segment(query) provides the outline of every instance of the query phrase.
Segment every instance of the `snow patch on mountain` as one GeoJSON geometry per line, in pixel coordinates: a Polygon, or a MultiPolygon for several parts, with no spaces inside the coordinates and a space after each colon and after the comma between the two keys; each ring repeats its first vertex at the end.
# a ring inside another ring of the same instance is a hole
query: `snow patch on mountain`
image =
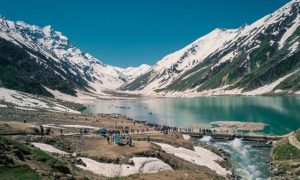
{"type": "Polygon", "coordinates": [[[249,91],[242,94],[244,95],[259,95],[264,94],[270,92],[272,92],[276,86],[277,86],[286,79],[299,71],[300,70],[297,70],[293,72],[281,78],[280,78],[274,82],[271,83],[256,89],[252,91],[249,91]]]}
{"type": "Polygon", "coordinates": [[[286,30],[285,34],[283,35],[281,39],[278,43],[279,45],[279,49],[281,49],[284,45],[284,44],[289,37],[295,32],[300,25],[300,15],[299,14],[293,23],[293,24],[290,28],[286,30]]]}
{"type": "Polygon", "coordinates": [[[300,43],[297,41],[295,42],[289,47],[289,52],[290,50],[289,55],[289,56],[296,52],[298,48],[300,43]]]}
{"type": "Polygon", "coordinates": [[[32,94],[24,93],[17,91],[5,88],[0,87],[0,101],[5,102],[17,109],[29,110],[33,110],[44,109],[48,111],[59,112],[66,112],[80,114],[80,112],[73,110],[50,98],[44,98],[33,95],[32,94]]]}

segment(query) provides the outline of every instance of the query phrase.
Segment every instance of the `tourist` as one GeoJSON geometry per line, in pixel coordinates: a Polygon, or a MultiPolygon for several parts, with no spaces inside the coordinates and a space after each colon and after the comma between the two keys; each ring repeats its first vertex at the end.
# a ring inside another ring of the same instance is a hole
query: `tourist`
{"type": "Polygon", "coordinates": [[[132,147],[132,139],[133,138],[129,137],[129,147],[132,147]]]}
{"type": "Polygon", "coordinates": [[[115,141],[115,134],[113,134],[111,140],[114,144],[115,141]]]}
{"type": "Polygon", "coordinates": [[[45,135],[44,134],[44,129],[42,125],[40,127],[41,132],[41,136],[45,135]]]}
{"type": "Polygon", "coordinates": [[[50,128],[47,128],[46,131],[46,135],[50,135],[50,128]]]}
{"type": "Polygon", "coordinates": [[[111,143],[110,142],[110,138],[108,134],[107,136],[107,144],[111,143]]]}

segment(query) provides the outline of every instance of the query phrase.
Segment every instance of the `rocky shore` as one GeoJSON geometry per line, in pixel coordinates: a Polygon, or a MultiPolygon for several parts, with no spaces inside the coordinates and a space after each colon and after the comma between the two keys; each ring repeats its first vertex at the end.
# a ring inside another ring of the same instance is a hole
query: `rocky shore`
{"type": "Polygon", "coordinates": [[[270,166],[271,172],[273,177],[272,178],[277,180],[282,179],[299,179],[300,175],[300,149],[292,145],[289,141],[289,136],[294,136],[297,138],[296,141],[300,141],[300,130],[295,131],[297,132],[293,132],[288,135],[283,139],[275,143],[275,144],[272,149],[271,153],[272,161],[270,162],[270,166]]]}
{"type": "MultiPolygon", "coordinates": [[[[192,152],[195,152],[195,144],[191,141],[185,140],[180,132],[166,133],[153,127],[141,122],[135,122],[131,119],[123,116],[112,114],[92,114],[88,115],[41,111],[34,111],[18,110],[6,107],[1,109],[0,114],[0,133],[3,140],[1,144],[7,148],[0,153],[2,158],[7,160],[1,162],[2,169],[9,167],[21,167],[26,166],[27,170],[40,179],[57,179],[58,177],[62,179],[106,179],[107,177],[94,173],[90,170],[79,168],[80,164],[84,166],[84,162],[81,162],[80,157],[85,157],[100,163],[130,166],[132,159],[136,157],[155,158],[170,166],[172,170],[161,171],[156,173],[134,174],[124,177],[127,179],[150,179],[162,177],[169,179],[229,179],[233,177],[229,174],[224,176],[207,167],[169,153],[156,144],[155,142],[169,144],[175,148],[180,147],[192,152]],[[133,141],[133,147],[126,146],[120,146],[112,143],[108,144],[105,137],[100,136],[98,131],[94,130],[89,130],[87,134],[82,134],[77,126],[112,129],[121,131],[128,128],[133,141]],[[64,152],[68,152],[69,155],[62,155],[55,153],[44,152],[31,144],[34,142],[41,143],[52,146],[64,152]],[[40,131],[40,126],[50,127],[48,134],[41,136],[40,131]],[[45,159],[41,159],[36,155],[36,151],[40,151],[49,156],[45,159]],[[19,145],[31,149],[27,152],[16,153],[15,151],[19,151],[19,145]],[[60,162],[61,166],[57,167],[48,159],[56,159],[60,162]],[[13,146],[6,141],[14,141],[13,146]]],[[[211,152],[222,158],[222,162],[216,162],[223,168],[229,170],[228,156],[225,157],[223,151],[208,146],[204,147],[211,150],[211,152]]]]}

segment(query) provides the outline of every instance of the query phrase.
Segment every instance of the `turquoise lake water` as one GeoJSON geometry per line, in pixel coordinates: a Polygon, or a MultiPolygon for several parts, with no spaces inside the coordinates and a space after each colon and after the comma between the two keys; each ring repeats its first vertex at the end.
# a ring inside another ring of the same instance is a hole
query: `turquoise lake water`
{"type": "MultiPolygon", "coordinates": [[[[260,122],[268,124],[264,131],[265,133],[280,134],[285,134],[300,128],[300,97],[295,97],[291,96],[285,97],[272,97],[258,96],[254,97],[236,96],[218,96],[216,97],[178,98],[160,98],[125,100],[112,100],[100,101],[89,104],[85,112],[88,113],[114,113],[123,114],[136,120],[144,120],[154,123],[175,126],[187,127],[191,125],[204,124],[208,124],[214,121],[232,121],[255,122],[260,122]]],[[[269,152],[270,154],[270,148],[256,148],[252,147],[254,142],[247,142],[237,138],[230,141],[222,142],[206,140],[208,136],[195,141],[203,141],[219,148],[221,148],[228,152],[231,156],[230,162],[236,174],[240,175],[244,179],[254,180],[259,179],[269,179],[270,175],[268,162],[270,161],[269,152]]]]}
{"type": "Polygon", "coordinates": [[[143,120],[154,123],[175,126],[187,126],[199,124],[207,124],[214,121],[233,121],[256,122],[262,122],[268,124],[264,131],[265,133],[284,134],[297,129],[300,128],[300,97],[289,96],[287,97],[273,97],[257,96],[253,97],[237,96],[217,96],[215,97],[180,98],[155,98],[126,100],[111,100],[99,101],[89,104],[85,112],[90,113],[116,113],[123,114],[136,120],[143,120]]]}

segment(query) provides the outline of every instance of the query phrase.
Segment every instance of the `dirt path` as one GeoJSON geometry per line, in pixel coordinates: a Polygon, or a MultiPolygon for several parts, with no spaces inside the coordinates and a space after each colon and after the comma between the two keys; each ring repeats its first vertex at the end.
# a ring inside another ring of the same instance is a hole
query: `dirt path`
{"type": "Polygon", "coordinates": [[[295,134],[291,134],[293,135],[290,135],[288,139],[289,139],[289,143],[295,147],[299,150],[300,150],[300,143],[295,136],[295,134]]]}

